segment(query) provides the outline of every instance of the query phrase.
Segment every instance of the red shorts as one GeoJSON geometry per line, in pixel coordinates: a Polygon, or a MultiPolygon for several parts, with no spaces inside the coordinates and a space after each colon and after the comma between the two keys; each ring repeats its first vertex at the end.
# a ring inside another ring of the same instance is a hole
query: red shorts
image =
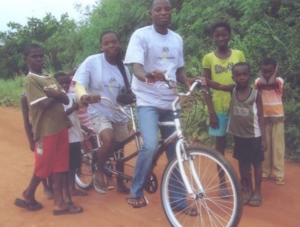
{"type": "Polygon", "coordinates": [[[36,142],[35,147],[35,162],[34,173],[39,177],[44,179],[48,177],[53,173],[65,172],[69,170],[69,146],[68,129],[63,129],[63,130],[55,134],[49,136],[45,136],[41,138],[36,142]]]}

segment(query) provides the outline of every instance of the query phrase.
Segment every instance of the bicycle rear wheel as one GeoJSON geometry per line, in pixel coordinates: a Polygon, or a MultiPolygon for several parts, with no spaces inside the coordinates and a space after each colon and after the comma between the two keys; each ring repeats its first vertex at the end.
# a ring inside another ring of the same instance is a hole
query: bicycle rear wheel
{"type": "Polygon", "coordinates": [[[198,226],[212,226],[216,227],[221,226],[234,227],[238,225],[241,217],[243,208],[241,190],[238,177],[232,166],[223,156],[216,152],[206,148],[198,147],[186,149],[188,160],[183,162],[184,169],[191,187],[193,191],[193,195],[188,195],[183,182],[179,173],[178,161],[176,157],[168,163],[164,172],[161,185],[161,195],[164,212],[172,226],[198,226]],[[199,214],[195,216],[190,216],[187,211],[192,208],[199,214]],[[184,203],[184,208],[181,207],[184,203]],[[201,186],[198,185],[200,181],[201,186]]]}
{"type": "Polygon", "coordinates": [[[91,150],[86,150],[83,145],[81,151],[81,164],[80,169],[77,170],[75,176],[75,181],[78,186],[83,189],[86,190],[90,189],[93,185],[93,180],[94,168],[95,168],[93,165],[93,151],[91,150]]]}

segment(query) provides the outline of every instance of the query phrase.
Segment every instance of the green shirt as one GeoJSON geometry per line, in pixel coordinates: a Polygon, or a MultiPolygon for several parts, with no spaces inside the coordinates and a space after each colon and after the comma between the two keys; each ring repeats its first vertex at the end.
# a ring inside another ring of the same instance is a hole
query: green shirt
{"type": "Polygon", "coordinates": [[[58,83],[55,78],[48,75],[41,76],[30,72],[25,79],[25,85],[28,103],[33,126],[34,136],[34,141],[41,137],[46,136],[52,135],[64,129],[73,126],[69,119],[64,110],[62,103],[58,101],[54,104],[48,108],[44,109],[39,105],[39,102],[47,98],[47,97],[44,91],[44,88],[62,89],[58,83]]]}
{"type": "MultiPolygon", "coordinates": [[[[204,56],[202,63],[204,69],[211,69],[211,79],[223,85],[235,84],[232,78],[232,69],[233,65],[239,62],[245,62],[245,56],[241,51],[237,50],[231,50],[231,56],[226,59],[220,59],[216,56],[214,52],[212,52],[204,56]]],[[[213,96],[212,101],[215,112],[221,114],[228,114],[230,101],[231,99],[231,95],[229,92],[219,91],[213,90],[213,96]]]]}

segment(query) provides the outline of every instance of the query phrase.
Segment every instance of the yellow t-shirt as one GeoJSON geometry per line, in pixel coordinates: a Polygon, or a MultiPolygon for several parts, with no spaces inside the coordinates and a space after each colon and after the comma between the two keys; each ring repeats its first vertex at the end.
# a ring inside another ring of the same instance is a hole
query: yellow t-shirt
{"type": "MultiPolygon", "coordinates": [[[[232,77],[232,73],[231,68],[232,70],[233,65],[239,62],[245,62],[245,56],[241,51],[237,50],[231,50],[231,56],[226,59],[220,59],[212,52],[204,56],[202,63],[204,69],[211,69],[211,74],[212,80],[224,85],[230,84],[234,84],[232,77]]],[[[228,114],[230,101],[231,99],[231,95],[229,92],[219,91],[213,90],[213,96],[212,101],[214,108],[215,112],[221,114],[228,114]]]]}

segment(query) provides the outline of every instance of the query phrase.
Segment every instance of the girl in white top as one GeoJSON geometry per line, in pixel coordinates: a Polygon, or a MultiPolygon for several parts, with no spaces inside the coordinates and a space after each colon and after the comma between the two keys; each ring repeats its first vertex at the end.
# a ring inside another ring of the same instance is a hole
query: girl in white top
{"type": "MultiPolygon", "coordinates": [[[[127,124],[128,120],[125,114],[118,110],[112,110],[108,103],[105,101],[100,101],[102,96],[109,98],[116,107],[117,105],[116,98],[120,93],[128,93],[130,77],[129,70],[123,64],[120,52],[120,43],[116,34],[111,31],[105,31],[100,37],[100,46],[103,52],[103,53],[90,56],[81,64],[74,76],[72,80],[76,82],[75,91],[80,101],[89,104],[88,109],[88,113],[92,123],[95,132],[100,134],[102,144],[98,154],[97,170],[94,176],[94,187],[98,192],[103,194],[105,193],[104,172],[104,166],[110,155],[109,152],[114,150],[115,142],[119,142],[125,139],[128,135],[128,131],[127,124]]],[[[117,191],[124,193],[129,193],[130,191],[123,182],[122,179],[117,179],[117,191]]],[[[124,172],[124,165],[122,166],[116,166],[118,170],[124,172]]]]}

